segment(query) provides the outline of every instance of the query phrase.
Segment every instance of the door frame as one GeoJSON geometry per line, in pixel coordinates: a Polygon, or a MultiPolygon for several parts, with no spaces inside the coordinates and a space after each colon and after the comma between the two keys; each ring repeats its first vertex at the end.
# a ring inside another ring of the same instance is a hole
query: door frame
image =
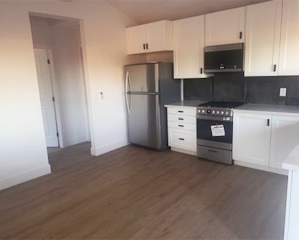
{"type": "Polygon", "coordinates": [[[54,68],[54,63],[52,54],[52,50],[49,48],[34,48],[34,50],[42,50],[46,51],[47,55],[47,58],[50,60],[50,64],[48,64],[50,71],[50,75],[52,90],[55,101],[53,102],[54,106],[55,117],[57,130],[58,132],[58,146],[59,148],[63,148],[64,146],[63,134],[61,120],[60,108],[59,107],[58,86],[56,80],[54,68]]]}

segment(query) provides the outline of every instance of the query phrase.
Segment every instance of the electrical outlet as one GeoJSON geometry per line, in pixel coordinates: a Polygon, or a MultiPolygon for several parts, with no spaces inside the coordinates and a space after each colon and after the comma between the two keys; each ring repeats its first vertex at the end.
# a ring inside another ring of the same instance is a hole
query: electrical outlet
{"type": "Polygon", "coordinates": [[[286,90],[288,89],[284,88],[280,88],[280,96],[282,97],[286,97],[286,90]]]}

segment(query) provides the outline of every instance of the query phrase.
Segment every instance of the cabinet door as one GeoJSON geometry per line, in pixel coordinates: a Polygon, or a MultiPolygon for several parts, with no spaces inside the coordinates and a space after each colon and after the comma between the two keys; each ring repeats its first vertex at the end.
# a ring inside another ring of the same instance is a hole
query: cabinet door
{"type": "Polygon", "coordinates": [[[205,24],[206,28],[205,43],[206,46],[215,45],[227,44],[244,42],[244,32],[245,12],[245,8],[244,7],[223,11],[217,12],[205,15],[205,24]]]}
{"type": "Polygon", "coordinates": [[[171,21],[162,20],[164,21],[160,21],[152,23],[146,24],[146,34],[147,52],[153,52],[160,51],[173,50],[173,46],[172,23],[171,21]]]}
{"type": "Polygon", "coordinates": [[[299,75],[299,63],[298,59],[299,47],[299,0],[285,0],[283,3],[282,26],[281,35],[280,53],[279,66],[279,75],[299,75]]]}
{"type": "Polygon", "coordinates": [[[271,128],[270,123],[268,127],[268,122],[271,118],[271,115],[265,114],[241,113],[234,112],[233,138],[233,159],[239,161],[251,163],[261,165],[268,166],[269,162],[270,148],[270,144],[271,128]]]}
{"type": "Polygon", "coordinates": [[[174,78],[203,78],[207,76],[204,73],[204,16],[197,16],[199,17],[185,18],[187,19],[178,20],[174,22],[174,78]]]}
{"type": "Polygon", "coordinates": [[[282,168],[282,163],[290,153],[299,143],[299,135],[298,137],[299,129],[299,117],[294,117],[274,115],[272,119],[272,130],[271,141],[270,162],[270,166],[277,168],[282,168]]]}
{"type": "Polygon", "coordinates": [[[280,38],[281,15],[282,7],[282,1],[269,1],[269,2],[247,6],[246,23],[246,33],[245,56],[245,76],[274,76],[278,75],[279,44],[280,38]]]}
{"type": "Polygon", "coordinates": [[[133,54],[146,52],[144,45],[146,42],[146,32],[145,25],[139,25],[141,26],[131,27],[126,29],[127,47],[127,54],[133,54]]]}

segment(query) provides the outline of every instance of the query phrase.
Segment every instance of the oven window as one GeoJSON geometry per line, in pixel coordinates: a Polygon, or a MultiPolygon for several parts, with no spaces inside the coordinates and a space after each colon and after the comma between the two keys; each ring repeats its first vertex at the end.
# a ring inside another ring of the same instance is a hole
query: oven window
{"type": "Polygon", "coordinates": [[[233,122],[229,122],[212,120],[207,120],[197,119],[197,139],[207,140],[212,141],[218,142],[227,143],[231,144],[232,142],[233,126],[233,122]],[[211,126],[215,126],[213,125],[223,125],[224,127],[225,132],[225,136],[213,136],[212,133],[211,126]]]}

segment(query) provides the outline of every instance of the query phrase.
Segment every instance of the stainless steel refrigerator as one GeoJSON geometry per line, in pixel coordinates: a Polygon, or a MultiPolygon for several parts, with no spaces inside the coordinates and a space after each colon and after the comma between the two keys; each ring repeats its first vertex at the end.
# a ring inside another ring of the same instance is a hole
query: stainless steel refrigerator
{"type": "Polygon", "coordinates": [[[173,63],[149,63],[145,64],[129,65],[125,66],[125,94],[128,122],[128,135],[130,143],[157,149],[158,150],[163,150],[167,149],[167,114],[164,105],[179,101],[180,101],[180,81],[173,79],[173,63]]]}

